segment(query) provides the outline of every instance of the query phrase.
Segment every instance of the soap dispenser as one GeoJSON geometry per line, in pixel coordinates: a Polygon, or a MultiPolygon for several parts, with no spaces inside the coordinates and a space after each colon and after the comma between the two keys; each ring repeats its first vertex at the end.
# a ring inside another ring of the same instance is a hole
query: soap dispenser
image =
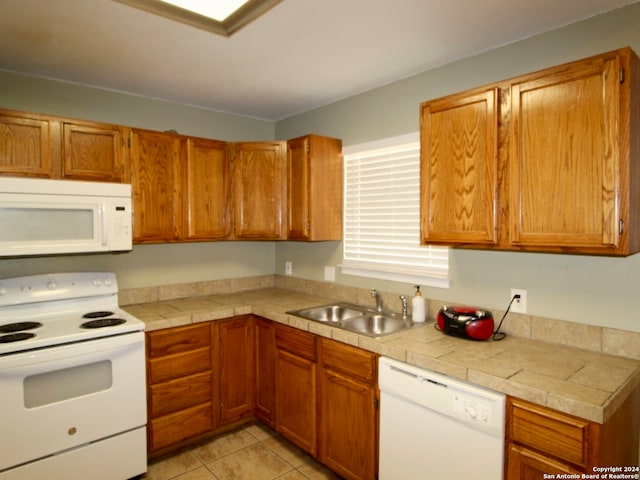
{"type": "Polygon", "coordinates": [[[420,291],[420,286],[415,286],[416,290],[414,297],[412,299],[412,321],[416,323],[420,323],[425,322],[426,318],[426,302],[422,295],[420,291]]]}

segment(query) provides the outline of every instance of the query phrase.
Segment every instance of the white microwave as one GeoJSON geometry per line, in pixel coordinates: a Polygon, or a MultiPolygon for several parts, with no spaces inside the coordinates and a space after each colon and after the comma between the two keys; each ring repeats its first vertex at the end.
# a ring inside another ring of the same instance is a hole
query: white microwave
{"type": "Polygon", "coordinates": [[[132,249],[132,215],[131,186],[127,184],[65,180],[38,179],[11,177],[0,177],[0,257],[14,256],[127,251],[132,249]]]}

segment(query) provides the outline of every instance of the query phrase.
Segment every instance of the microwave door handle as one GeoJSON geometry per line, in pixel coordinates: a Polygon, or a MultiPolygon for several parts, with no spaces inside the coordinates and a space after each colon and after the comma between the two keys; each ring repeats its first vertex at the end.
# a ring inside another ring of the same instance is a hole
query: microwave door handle
{"type": "Polygon", "coordinates": [[[105,210],[106,210],[105,204],[101,202],[99,208],[99,219],[101,226],[101,245],[106,246],[108,242],[107,221],[106,214],[105,210]]]}

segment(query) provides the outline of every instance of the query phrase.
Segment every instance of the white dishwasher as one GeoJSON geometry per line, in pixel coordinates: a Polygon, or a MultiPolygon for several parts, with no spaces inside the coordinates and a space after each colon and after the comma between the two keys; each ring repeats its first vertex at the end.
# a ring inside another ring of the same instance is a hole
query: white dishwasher
{"type": "Polygon", "coordinates": [[[394,360],[382,357],[379,361],[380,417],[379,480],[473,479],[478,480],[503,480],[505,412],[505,395],[394,360]]]}

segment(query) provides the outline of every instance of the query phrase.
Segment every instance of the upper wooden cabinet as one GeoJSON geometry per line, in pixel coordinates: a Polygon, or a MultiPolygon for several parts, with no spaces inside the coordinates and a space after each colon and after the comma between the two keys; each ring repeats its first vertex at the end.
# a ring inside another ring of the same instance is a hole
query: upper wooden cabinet
{"type": "Polygon", "coordinates": [[[181,138],[177,135],[136,129],[131,132],[131,180],[134,210],[134,241],[139,243],[148,242],[175,241],[181,238],[183,225],[182,218],[182,197],[180,156],[181,138]]]}
{"type": "Polygon", "coordinates": [[[628,255],[640,251],[640,226],[637,220],[640,210],[640,74],[638,57],[626,48],[519,77],[480,89],[421,104],[422,168],[421,222],[423,242],[483,248],[610,255],[628,255]]]}
{"type": "Polygon", "coordinates": [[[314,135],[313,134],[287,141],[288,209],[288,238],[294,240],[321,241],[342,239],[342,144],[341,140],[314,135]]]}
{"type": "Polygon", "coordinates": [[[96,181],[121,182],[126,178],[128,148],[127,128],[116,125],[76,120],[8,110],[0,110],[0,174],[60,179],[70,179],[96,181]]]}
{"type": "Polygon", "coordinates": [[[0,169],[2,174],[17,175],[24,175],[42,177],[52,177],[51,154],[50,150],[51,126],[49,119],[38,118],[34,115],[8,111],[0,111],[0,169]]]}
{"type": "Polygon", "coordinates": [[[278,141],[272,142],[246,142],[234,144],[233,153],[234,172],[233,176],[235,199],[234,197],[235,217],[235,237],[239,239],[286,239],[286,216],[285,212],[286,204],[286,143],[278,141]]]}
{"type": "Polygon", "coordinates": [[[93,181],[101,181],[122,182],[125,177],[126,157],[128,153],[127,142],[127,128],[114,125],[110,125],[86,122],[76,122],[64,121],[62,125],[63,148],[62,177],[68,179],[77,179],[93,181]]]}
{"type": "Polygon", "coordinates": [[[496,207],[498,164],[498,88],[490,87],[454,95],[422,104],[421,113],[421,162],[422,240],[429,243],[462,243],[493,244],[497,243],[497,216],[496,207]]]}
{"type": "Polygon", "coordinates": [[[182,152],[185,156],[184,166],[185,172],[184,198],[186,231],[184,236],[189,240],[214,240],[231,238],[232,229],[231,163],[227,152],[227,142],[188,137],[186,141],[186,149],[182,152]]]}

